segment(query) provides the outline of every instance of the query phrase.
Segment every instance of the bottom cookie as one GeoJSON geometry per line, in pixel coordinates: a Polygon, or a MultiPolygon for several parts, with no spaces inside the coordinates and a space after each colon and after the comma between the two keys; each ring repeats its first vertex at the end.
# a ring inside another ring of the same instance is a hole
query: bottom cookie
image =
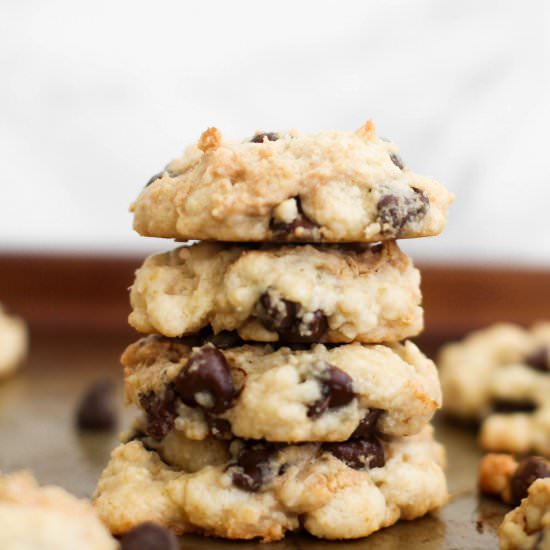
{"type": "Polygon", "coordinates": [[[191,441],[181,436],[177,442],[163,443],[154,450],[147,439],[137,439],[121,445],[113,451],[110,462],[100,478],[94,497],[95,509],[114,534],[124,533],[141,522],[152,521],[168,527],[178,534],[195,532],[232,539],[261,539],[265,541],[279,540],[289,531],[303,528],[315,536],[327,539],[352,539],[366,536],[401,519],[414,519],[442,506],[447,498],[446,480],[443,472],[444,450],[433,439],[431,426],[415,436],[383,441],[374,438],[327,444],[311,443],[288,445],[248,440],[219,441],[215,440],[191,441]]]}

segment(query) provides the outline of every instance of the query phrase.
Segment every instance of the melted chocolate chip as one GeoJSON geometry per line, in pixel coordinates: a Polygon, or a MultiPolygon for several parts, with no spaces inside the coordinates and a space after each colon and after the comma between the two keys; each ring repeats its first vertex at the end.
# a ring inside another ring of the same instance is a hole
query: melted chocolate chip
{"type": "Polygon", "coordinates": [[[130,530],[120,538],[120,544],[121,550],[151,550],[155,549],[162,550],[177,550],[179,546],[177,539],[167,528],[152,522],[144,522],[130,530]]]}
{"type": "Polygon", "coordinates": [[[549,351],[547,347],[541,346],[533,352],[527,356],[525,360],[525,364],[536,370],[544,372],[550,370],[549,351]]]}
{"type": "Polygon", "coordinates": [[[327,363],[324,374],[318,379],[321,383],[321,391],[322,397],[317,401],[308,407],[307,416],[311,418],[317,418],[324,413],[327,409],[340,407],[346,405],[354,399],[356,395],[353,391],[353,380],[349,375],[337,367],[327,363]]]}
{"type": "Polygon", "coordinates": [[[226,440],[231,440],[233,436],[230,422],[228,420],[221,418],[217,418],[207,415],[206,420],[208,426],[211,434],[217,439],[226,440]]]}
{"type": "Polygon", "coordinates": [[[358,426],[352,434],[350,439],[361,438],[366,439],[370,437],[375,433],[376,429],[377,423],[380,417],[384,410],[375,408],[371,408],[365,416],[360,422],[358,426]]]}
{"type": "Polygon", "coordinates": [[[306,216],[302,209],[300,197],[295,197],[298,212],[298,216],[288,223],[272,218],[270,222],[270,228],[273,233],[274,238],[278,240],[306,240],[311,237],[312,233],[318,226],[306,216]]]}
{"type": "Polygon", "coordinates": [[[404,164],[402,158],[396,153],[390,153],[389,155],[391,160],[399,169],[403,170],[404,168],[404,164]]]}
{"type": "Polygon", "coordinates": [[[115,398],[115,385],[111,379],[107,379],[98,381],[88,388],[82,397],[77,410],[77,425],[79,429],[86,430],[111,430],[116,426],[117,420],[117,408],[115,398]]]}
{"type": "Polygon", "coordinates": [[[195,352],[174,380],[176,390],[186,405],[193,407],[199,406],[213,413],[219,414],[231,407],[237,393],[232,380],[229,367],[223,353],[210,345],[208,345],[195,352]]]}
{"type": "Polygon", "coordinates": [[[517,469],[512,478],[510,486],[513,503],[519,504],[521,500],[527,496],[528,490],[532,483],[537,479],[550,477],[550,470],[545,460],[540,457],[529,457],[520,462],[517,469]]]}
{"type": "Polygon", "coordinates": [[[255,135],[250,141],[250,142],[255,143],[263,143],[265,138],[269,141],[276,141],[279,139],[279,135],[276,133],[272,132],[269,132],[265,133],[260,133],[255,135]]]}
{"type": "Polygon", "coordinates": [[[423,218],[426,214],[429,208],[429,200],[426,194],[419,189],[412,187],[413,194],[412,197],[405,197],[401,195],[392,194],[388,194],[381,197],[377,204],[378,216],[380,222],[384,227],[384,232],[397,237],[406,224],[423,218]]]}
{"type": "Polygon", "coordinates": [[[512,413],[524,412],[526,413],[535,411],[537,409],[537,405],[532,401],[527,399],[523,400],[501,399],[494,399],[492,402],[492,410],[497,413],[505,414],[512,413]]]}
{"type": "Polygon", "coordinates": [[[277,300],[273,298],[269,292],[265,292],[260,296],[259,303],[260,307],[258,307],[260,319],[267,329],[282,334],[288,333],[293,325],[297,323],[297,304],[291,301],[282,299],[277,300]]]}
{"type": "Polygon", "coordinates": [[[246,491],[255,492],[260,489],[265,477],[266,469],[266,465],[272,455],[276,452],[278,445],[273,443],[259,441],[255,442],[247,442],[238,452],[234,466],[238,467],[232,474],[232,481],[238,487],[246,491]]]}
{"type": "Polygon", "coordinates": [[[320,309],[313,312],[299,315],[300,308],[298,303],[283,299],[275,299],[269,292],[265,292],[260,296],[259,305],[257,309],[259,318],[267,329],[278,333],[282,340],[293,342],[317,342],[322,340],[328,330],[328,322],[326,317],[320,309]]]}
{"type": "Polygon", "coordinates": [[[169,384],[165,388],[162,398],[152,391],[139,396],[140,403],[146,414],[147,426],[146,430],[148,435],[157,440],[161,440],[172,430],[176,416],[176,394],[173,385],[169,384]]]}
{"type": "Polygon", "coordinates": [[[162,171],[152,176],[148,181],[145,186],[146,187],[150,186],[150,185],[158,179],[159,179],[164,176],[164,171],[162,171]]]}
{"type": "Polygon", "coordinates": [[[331,453],[337,458],[353,469],[374,468],[384,466],[385,462],[384,448],[378,439],[374,437],[369,439],[359,439],[336,443],[324,443],[323,448],[331,453]]]}

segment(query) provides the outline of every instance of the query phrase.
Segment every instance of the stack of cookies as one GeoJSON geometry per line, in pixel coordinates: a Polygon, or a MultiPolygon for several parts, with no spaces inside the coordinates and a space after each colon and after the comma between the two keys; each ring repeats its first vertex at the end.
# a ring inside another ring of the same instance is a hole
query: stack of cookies
{"type": "Polygon", "coordinates": [[[141,412],[102,475],[95,494],[95,507],[114,533],[122,533],[143,521],[156,521],[178,534],[196,532],[228,538],[278,540],[288,531],[303,528],[321,539],[361,538],[400,519],[413,519],[441,506],[447,497],[442,448],[434,441],[429,421],[441,402],[439,379],[434,364],[405,338],[417,335],[423,327],[419,273],[394,239],[436,235],[443,229],[452,195],[434,180],[414,174],[405,167],[392,143],[378,138],[370,121],[356,132],[322,132],[316,135],[260,133],[244,142],[225,142],[214,127],[204,132],[197,144],[151,179],[133,206],[135,229],[144,236],[203,241],[148,258],[138,271],[131,292],[131,325],[148,336],[133,344],[123,353],[126,399],[141,412]]]}

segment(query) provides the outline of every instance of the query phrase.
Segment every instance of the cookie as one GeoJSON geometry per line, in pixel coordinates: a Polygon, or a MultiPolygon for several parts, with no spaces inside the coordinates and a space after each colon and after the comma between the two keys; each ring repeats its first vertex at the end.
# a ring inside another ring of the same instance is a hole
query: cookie
{"type": "Polygon", "coordinates": [[[0,477],[0,548],[7,550],[14,549],[69,550],[115,550],[120,547],[98,518],[90,503],[84,500],[80,500],[58,487],[51,486],[39,487],[31,475],[25,471],[0,477]]]}
{"type": "Polygon", "coordinates": [[[473,333],[461,342],[447,345],[443,350],[438,361],[446,411],[453,416],[468,420],[481,421],[480,444],[485,450],[519,453],[537,453],[550,456],[550,323],[540,323],[528,330],[510,324],[499,324],[473,333]]]}
{"type": "Polygon", "coordinates": [[[215,332],[236,330],[244,340],[264,342],[327,342],[338,343],[356,341],[369,343],[396,342],[418,334],[423,328],[423,311],[421,307],[420,276],[410,260],[393,241],[384,244],[335,247],[330,245],[272,246],[258,248],[203,242],[148,258],[138,271],[130,294],[133,311],[129,317],[130,324],[139,331],[173,337],[196,332],[209,327],[215,332]]]}
{"type": "Polygon", "coordinates": [[[27,353],[28,341],[27,328],[25,322],[21,319],[17,317],[8,315],[0,304],[0,378],[9,375],[20,365],[27,353]]]}
{"type": "Polygon", "coordinates": [[[443,505],[447,497],[445,477],[442,468],[444,460],[442,447],[433,441],[431,428],[427,427],[420,435],[385,442],[375,438],[332,444],[309,443],[288,445],[239,440],[229,442],[213,441],[220,448],[207,459],[203,448],[208,442],[186,440],[182,435],[179,443],[180,459],[169,465],[157,451],[136,439],[113,450],[110,462],[100,478],[94,497],[95,509],[114,533],[123,533],[144,521],[152,521],[168,527],[178,534],[197,532],[232,539],[260,538],[264,541],[280,540],[285,533],[302,527],[317,537],[329,539],[351,539],[366,536],[401,519],[417,518],[443,505]]]}
{"type": "Polygon", "coordinates": [[[491,453],[484,456],[480,464],[479,475],[479,487],[481,493],[498,497],[505,502],[509,504],[519,505],[522,499],[527,497],[529,487],[537,479],[550,478],[550,462],[541,457],[533,456],[525,458],[519,462],[511,454],[501,454],[491,453]]]}
{"type": "Polygon", "coordinates": [[[501,550],[550,550],[550,477],[534,481],[529,487],[527,496],[523,499],[518,507],[506,514],[498,532],[501,550]]]}
{"type": "Polygon", "coordinates": [[[124,368],[126,401],[138,406],[146,415],[149,434],[160,440],[175,428],[191,439],[204,439],[211,433],[224,437],[225,433],[247,438],[289,442],[312,441],[344,441],[356,433],[378,432],[390,435],[409,435],[419,432],[429,421],[441,402],[439,381],[434,364],[410,342],[388,346],[353,343],[329,348],[320,344],[301,349],[275,348],[271,345],[249,344],[227,347],[223,345],[192,343],[182,340],[148,336],[129,346],[121,358],[124,368]]]}
{"type": "Polygon", "coordinates": [[[369,121],[356,132],[327,131],[312,135],[295,132],[258,134],[241,142],[224,141],[218,129],[211,128],[204,132],[197,143],[150,180],[130,209],[134,212],[134,228],[140,235],[166,238],[253,242],[282,242],[289,241],[312,242],[374,242],[382,240],[436,235],[442,231],[446,222],[447,210],[454,196],[433,179],[417,175],[405,166],[393,144],[376,136],[373,122],[369,121]]]}

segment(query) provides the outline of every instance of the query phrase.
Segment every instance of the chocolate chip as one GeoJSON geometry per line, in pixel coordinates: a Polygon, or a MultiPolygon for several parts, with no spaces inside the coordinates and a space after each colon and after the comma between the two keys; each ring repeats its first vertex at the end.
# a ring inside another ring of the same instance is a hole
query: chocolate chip
{"type": "Polygon", "coordinates": [[[377,423],[380,417],[384,410],[375,408],[371,408],[365,416],[360,422],[358,426],[352,434],[350,438],[354,439],[357,438],[361,438],[366,439],[370,437],[374,434],[376,429],[377,423]]]}
{"type": "Polygon", "coordinates": [[[146,413],[147,429],[147,434],[153,438],[159,440],[163,439],[173,428],[175,419],[177,415],[176,408],[176,394],[173,385],[170,384],[165,387],[164,393],[161,397],[154,392],[149,392],[140,396],[139,400],[142,407],[146,413]]]}
{"type": "Polygon", "coordinates": [[[228,420],[221,418],[217,418],[207,415],[206,420],[208,426],[211,434],[217,439],[226,440],[231,440],[233,436],[230,422],[228,420]]]}
{"type": "Polygon", "coordinates": [[[402,170],[404,169],[404,164],[402,158],[396,153],[391,153],[389,154],[390,158],[395,165],[402,170]]]}
{"type": "Polygon", "coordinates": [[[282,334],[286,334],[297,321],[297,303],[283,299],[275,299],[269,292],[265,292],[260,296],[259,303],[260,307],[258,309],[260,319],[267,329],[282,334]]]}
{"type": "Polygon", "coordinates": [[[310,314],[306,314],[302,319],[299,325],[296,327],[298,334],[295,335],[295,341],[318,342],[323,339],[328,330],[328,322],[327,318],[321,310],[316,310],[310,314]]]}
{"type": "Polygon", "coordinates": [[[154,175],[150,178],[145,186],[146,187],[150,186],[150,185],[158,179],[159,179],[164,176],[164,171],[163,171],[154,175]]]}
{"type": "Polygon", "coordinates": [[[109,379],[104,379],[96,382],[86,390],[80,401],[77,411],[77,425],[79,429],[86,430],[111,430],[116,426],[117,420],[117,409],[115,397],[115,385],[113,381],[109,379]]]}
{"type": "Polygon", "coordinates": [[[541,346],[533,352],[527,356],[525,360],[525,364],[531,367],[536,370],[544,372],[550,370],[549,351],[547,347],[541,346]]]}
{"type": "Polygon", "coordinates": [[[152,522],[144,522],[133,528],[120,538],[120,546],[121,550],[178,550],[179,544],[174,534],[164,527],[152,522]]]}
{"type": "Polygon", "coordinates": [[[493,412],[504,414],[513,413],[524,412],[526,413],[535,411],[537,409],[537,405],[532,401],[527,399],[523,400],[503,399],[494,399],[492,402],[492,408],[493,412]]]}
{"type": "Polygon", "coordinates": [[[429,208],[429,200],[426,194],[419,189],[412,187],[413,194],[411,197],[407,197],[390,193],[381,197],[377,204],[378,217],[383,227],[383,231],[389,235],[398,236],[405,225],[423,218],[426,214],[429,208]]]}
{"type": "Polygon", "coordinates": [[[308,407],[307,416],[311,418],[317,418],[324,413],[327,409],[340,407],[346,405],[354,399],[356,395],[353,391],[353,380],[347,373],[335,366],[326,363],[324,372],[318,379],[321,384],[321,391],[322,397],[317,401],[308,407]]]}
{"type": "Polygon", "coordinates": [[[174,380],[176,390],[186,405],[193,407],[199,406],[213,413],[219,414],[231,407],[237,392],[234,386],[228,364],[223,354],[211,345],[207,345],[195,352],[174,380]]]}
{"type": "Polygon", "coordinates": [[[232,472],[232,481],[238,487],[246,491],[255,492],[261,488],[266,472],[266,465],[272,455],[276,452],[278,446],[277,444],[261,441],[254,442],[246,442],[237,454],[235,466],[239,468],[232,472]]]}
{"type": "Polygon", "coordinates": [[[521,500],[527,496],[529,487],[537,479],[550,477],[550,470],[545,460],[540,457],[529,457],[520,462],[511,480],[510,488],[512,500],[514,504],[519,504],[521,500]]]}
{"type": "Polygon", "coordinates": [[[295,197],[296,204],[298,212],[298,216],[288,223],[272,218],[270,222],[270,228],[275,239],[280,240],[306,240],[312,236],[313,232],[318,226],[305,215],[302,208],[300,197],[295,197]]]}
{"type": "Polygon", "coordinates": [[[255,143],[263,143],[265,138],[269,141],[276,141],[278,140],[280,136],[276,133],[272,132],[269,132],[265,133],[260,133],[255,135],[250,141],[250,142],[255,143]]]}
{"type": "Polygon", "coordinates": [[[328,321],[321,309],[316,311],[299,315],[300,307],[298,303],[280,298],[276,299],[268,292],[264,292],[260,297],[257,309],[258,316],[262,323],[267,329],[278,333],[283,340],[291,342],[317,342],[322,340],[328,330],[328,321]]]}
{"type": "Polygon", "coordinates": [[[345,464],[354,469],[373,468],[384,466],[385,462],[384,448],[378,439],[374,437],[369,439],[364,439],[352,440],[336,443],[324,443],[322,448],[332,453],[337,458],[343,461],[345,464]]]}

